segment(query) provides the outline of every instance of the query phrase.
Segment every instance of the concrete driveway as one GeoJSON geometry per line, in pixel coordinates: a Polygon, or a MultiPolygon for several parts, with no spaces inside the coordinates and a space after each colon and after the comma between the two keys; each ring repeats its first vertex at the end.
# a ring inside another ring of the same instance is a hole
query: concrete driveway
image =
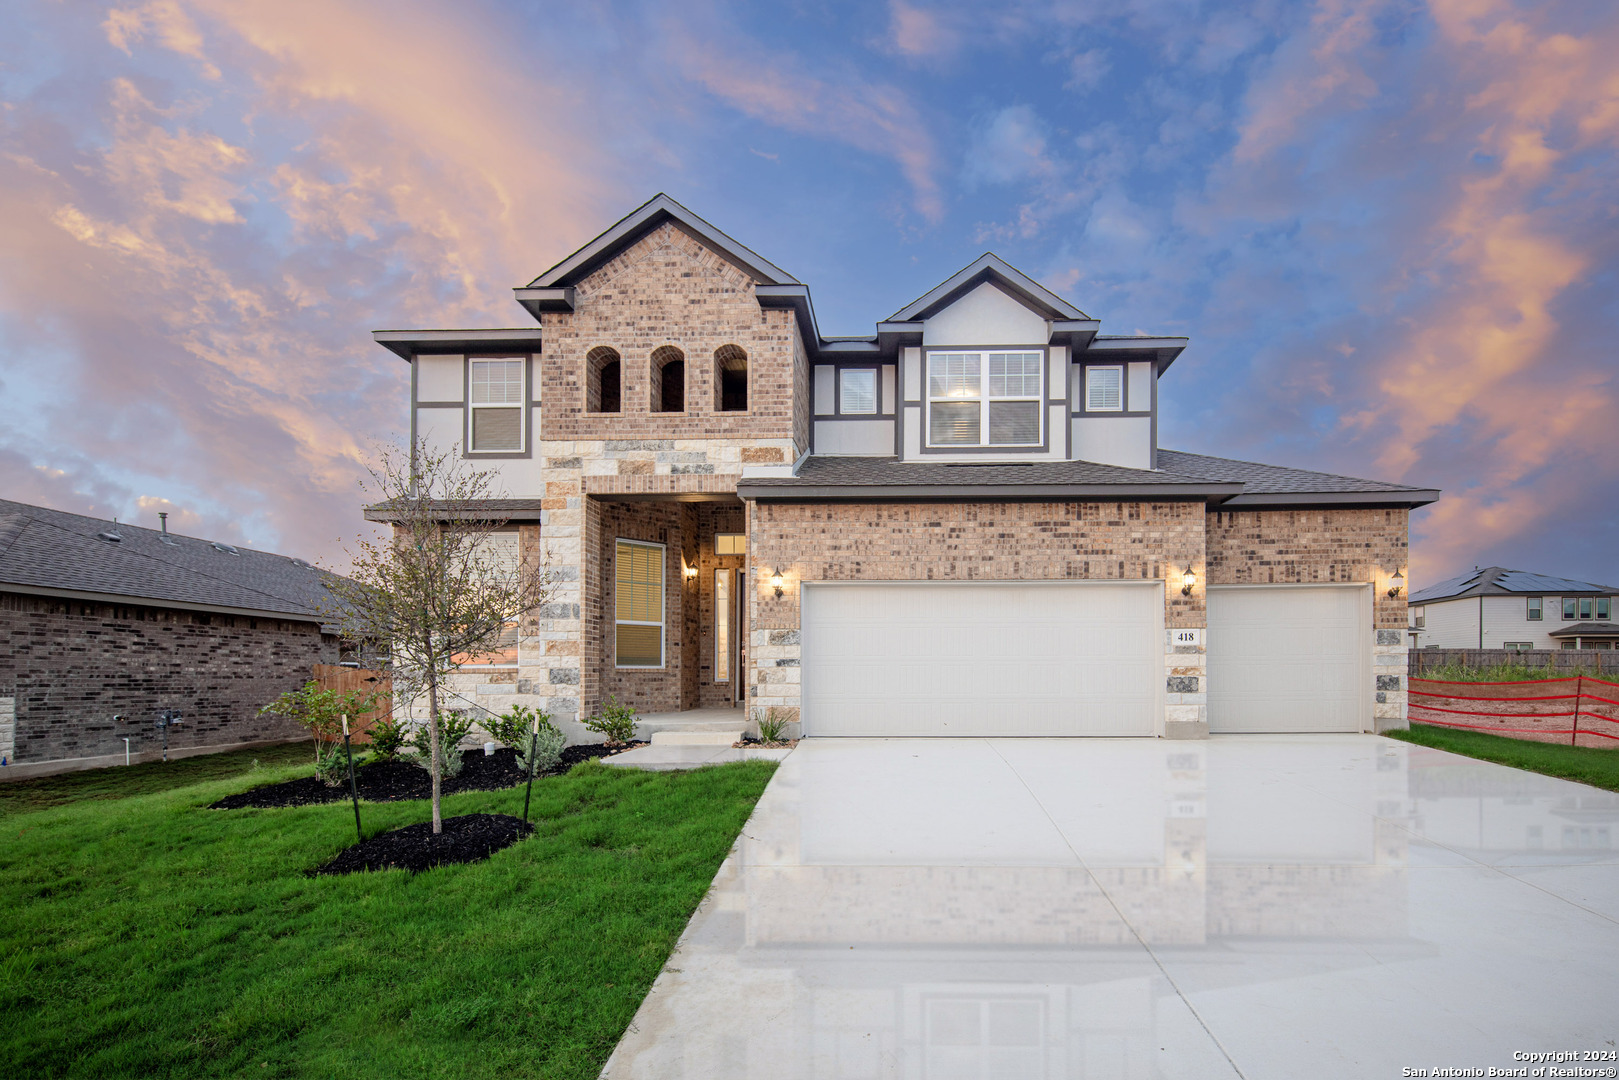
{"type": "Polygon", "coordinates": [[[1513,1067],[1515,1052],[1614,1051],[1619,1032],[1619,795],[1379,738],[1373,736],[1221,736],[1200,744],[1151,740],[806,740],[783,764],[604,1074],[623,1078],[868,1078],[1399,1077],[1404,1069],[1513,1067]]]}

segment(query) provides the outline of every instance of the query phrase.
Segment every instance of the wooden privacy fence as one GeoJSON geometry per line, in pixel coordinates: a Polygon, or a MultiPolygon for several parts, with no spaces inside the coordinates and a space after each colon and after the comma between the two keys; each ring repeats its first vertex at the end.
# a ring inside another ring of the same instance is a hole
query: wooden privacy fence
{"type": "Polygon", "coordinates": [[[1409,718],[1412,722],[1481,731],[1522,740],[1608,748],[1619,747],[1619,683],[1581,675],[1558,679],[1503,683],[1450,682],[1415,678],[1409,679],[1409,718]]]}
{"type": "MultiPolygon", "coordinates": [[[[316,664],[313,668],[313,677],[322,688],[344,693],[352,691],[368,694],[380,691],[386,694],[392,693],[391,679],[385,672],[336,665],[316,664]]],[[[373,721],[391,714],[392,700],[388,697],[379,701],[377,707],[366,713],[350,717],[350,727],[354,743],[366,743],[370,741],[369,731],[373,721]]]]}

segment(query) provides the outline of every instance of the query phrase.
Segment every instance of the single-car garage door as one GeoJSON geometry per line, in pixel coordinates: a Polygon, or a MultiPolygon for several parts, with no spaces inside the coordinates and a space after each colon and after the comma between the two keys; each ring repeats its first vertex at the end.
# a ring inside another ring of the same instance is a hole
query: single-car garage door
{"type": "Polygon", "coordinates": [[[804,732],[806,736],[1105,736],[1157,734],[1163,685],[1162,583],[1064,583],[806,583],[803,592],[801,679],[804,732]]]}
{"type": "Polygon", "coordinates": [[[1211,586],[1208,590],[1207,674],[1210,732],[1358,732],[1370,725],[1371,639],[1369,586],[1319,586],[1260,585],[1256,586],[1211,586]]]}

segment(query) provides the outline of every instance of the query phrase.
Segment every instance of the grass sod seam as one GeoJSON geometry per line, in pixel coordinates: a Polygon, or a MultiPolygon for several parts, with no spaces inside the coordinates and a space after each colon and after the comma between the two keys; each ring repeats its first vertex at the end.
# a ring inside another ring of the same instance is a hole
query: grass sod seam
{"type": "Polygon", "coordinates": [[[1599,749],[1513,739],[1489,733],[1460,730],[1413,722],[1408,730],[1395,729],[1383,732],[1387,736],[1411,743],[1558,778],[1571,780],[1612,791],[1619,791],[1619,749],[1599,749]]]}
{"type": "MultiPolygon", "coordinates": [[[[202,755],[165,762],[159,761],[54,774],[47,776],[0,782],[0,815],[36,810],[91,799],[117,799],[231,778],[252,771],[255,760],[263,770],[277,770],[303,764],[305,775],[313,775],[313,750],[311,741],[304,740],[262,747],[202,755]]],[[[265,777],[292,778],[265,771],[254,780],[255,785],[265,777]]]]}
{"type": "MultiPolygon", "coordinates": [[[[772,762],[657,775],[588,764],[534,785],[535,835],[479,864],[308,879],[304,873],[352,842],[352,820],[342,804],[222,813],[203,810],[208,801],[266,778],[264,773],[122,800],[75,803],[7,818],[8,842],[0,852],[0,902],[16,915],[0,927],[0,1054],[20,1076],[101,1076],[595,1076],[635,1011],[773,771],[772,762]]],[[[445,813],[521,813],[522,788],[449,796],[445,813]]],[[[425,803],[366,804],[366,834],[426,819],[425,803]]]]}

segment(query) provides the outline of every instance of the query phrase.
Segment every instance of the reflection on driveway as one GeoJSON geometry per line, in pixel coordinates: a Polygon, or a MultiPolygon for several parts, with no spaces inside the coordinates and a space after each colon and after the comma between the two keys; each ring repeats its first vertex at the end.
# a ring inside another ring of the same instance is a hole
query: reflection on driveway
{"type": "Polygon", "coordinates": [[[1611,848],[1619,796],[1372,736],[1232,736],[1195,744],[1149,740],[806,740],[782,765],[670,962],[608,1066],[609,1077],[1042,1077],[1397,1076],[1404,1067],[1511,1065],[1513,1050],[1605,1045],[1614,1036],[1612,956],[1619,955],[1619,870],[1611,848]]]}

